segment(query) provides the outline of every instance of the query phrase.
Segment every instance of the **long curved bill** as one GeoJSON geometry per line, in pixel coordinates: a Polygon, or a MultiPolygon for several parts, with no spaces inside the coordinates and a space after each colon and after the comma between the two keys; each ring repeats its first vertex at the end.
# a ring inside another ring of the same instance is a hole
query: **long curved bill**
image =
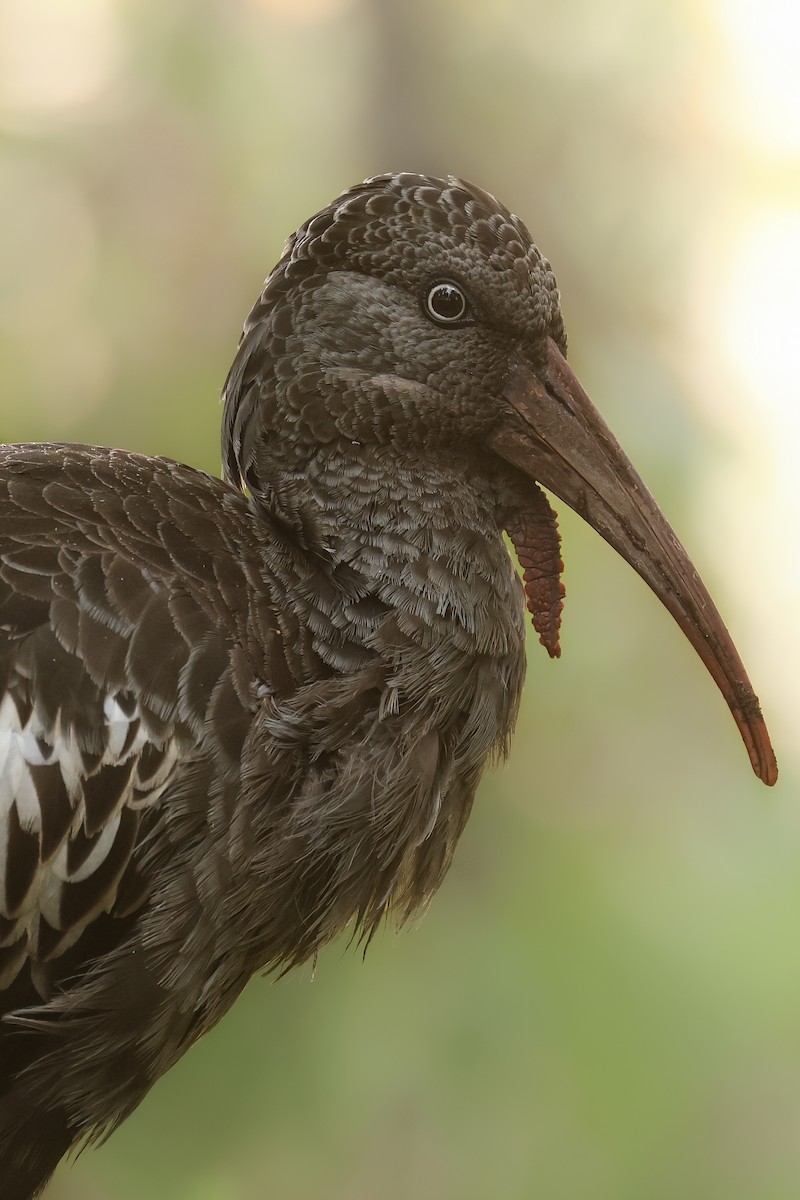
{"type": "Polygon", "coordinates": [[[553,341],[549,339],[547,368],[538,374],[533,367],[519,360],[511,370],[504,395],[513,413],[491,433],[490,445],[497,454],[559,497],[586,521],[636,570],[674,617],[718,685],[737,724],[757,776],[770,786],[777,780],[777,764],[758,701],[728,631],[687,554],[659,508],[553,341]]]}

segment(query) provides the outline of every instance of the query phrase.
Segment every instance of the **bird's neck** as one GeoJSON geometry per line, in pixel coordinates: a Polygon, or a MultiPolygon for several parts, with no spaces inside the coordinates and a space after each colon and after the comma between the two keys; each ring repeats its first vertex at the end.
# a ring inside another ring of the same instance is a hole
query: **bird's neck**
{"type": "MultiPolygon", "coordinates": [[[[498,526],[497,503],[490,482],[474,475],[455,449],[450,463],[419,460],[394,463],[389,454],[365,453],[361,447],[347,447],[312,460],[303,470],[276,479],[271,490],[278,506],[317,540],[316,551],[341,586],[340,591],[322,588],[313,598],[338,627],[336,639],[373,647],[380,644],[380,631],[386,617],[392,614],[419,646],[440,653],[444,647],[467,659],[488,655],[498,663],[520,656],[523,642],[523,608],[520,585],[498,526]],[[347,622],[336,621],[336,605],[346,613],[347,622]]],[[[307,581],[300,577],[292,590],[309,603],[307,581]]]]}
{"type": "Polygon", "coordinates": [[[267,780],[276,762],[280,778],[290,778],[303,762],[308,770],[291,805],[255,803],[252,812],[271,855],[254,876],[253,888],[267,887],[262,907],[281,914],[276,942],[259,943],[261,960],[302,961],[354,918],[367,937],[390,905],[405,917],[425,903],[441,882],[468,814],[482,771],[492,753],[505,750],[518,708],[525,666],[521,588],[499,531],[492,489],[464,475],[464,464],[391,463],[353,447],[318,459],[299,472],[272,479],[261,495],[278,535],[264,540],[271,549],[267,564],[282,593],[280,643],[285,654],[295,646],[305,676],[303,686],[281,690],[277,673],[265,671],[265,689],[251,744],[264,747],[264,764],[249,774],[253,780],[267,780]]]}

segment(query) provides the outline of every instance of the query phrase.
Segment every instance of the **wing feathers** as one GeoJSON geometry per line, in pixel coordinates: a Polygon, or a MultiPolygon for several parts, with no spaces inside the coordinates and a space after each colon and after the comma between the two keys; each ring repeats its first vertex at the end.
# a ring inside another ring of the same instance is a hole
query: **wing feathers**
{"type": "MultiPolygon", "coordinates": [[[[101,912],[126,917],[145,901],[151,885],[134,860],[143,811],[157,804],[181,773],[184,756],[197,754],[203,742],[228,777],[236,769],[255,700],[252,665],[240,665],[237,689],[231,683],[231,647],[247,637],[249,599],[255,588],[230,553],[230,532],[220,533],[220,484],[168,462],[70,447],[0,447],[0,992],[11,985],[29,956],[34,983],[42,971],[38,964],[58,959],[101,912]]],[[[250,524],[241,501],[242,533],[249,538],[250,524]]]]}
{"type": "Polygon", "coordinates": [[[66,837],[72,824],[74,811],[59,763],[50,763],[45,765],[29,764],[29,772],[37,793],[41,826],[40,837],[40,853],[41,861],[44,865],[53,857],[66,837]]]}
{"type": "MultiPolygon", "coordinates": [[[[31,889],[39,867],[39,838],[32,828],[24,828],[20,819],[20,797],[24,795],[25,789],[19,788],[17,803],[11,804],[6,819],[6,846],[3,908],[7,917],[14,917],[18,915],[31,889]]],[[[29,788],[33,786],[22,776],[29,788]]]]}

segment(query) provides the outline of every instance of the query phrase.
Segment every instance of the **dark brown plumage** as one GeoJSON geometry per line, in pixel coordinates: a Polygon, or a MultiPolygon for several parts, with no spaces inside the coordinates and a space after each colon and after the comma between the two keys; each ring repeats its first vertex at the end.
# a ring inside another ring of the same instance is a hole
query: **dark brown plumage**
{"type": "Polygon", "coordinates": [[[283,971],[307,959],[349,925],[367,939],[390,907],[403,918],[428,901],[447,871],[486,760],[507,748],[524,676],[523,594],[544,647],[556,656],[563,589],[556,519],[536,480],[574,507],[635,566],[683,627],[726,695],[759,775],[773,783],[776,766],[754,694],[712,602],[654,503],[570,371],[555,279],[521,222],[486,193],[461,181],[399,175],[378,177],[346,192],[293,237],[249,318],[226,386],[223,437],[224,483],[180,464],[111,450],[63,445],[0,447],[0,1076],[0,1191],[6,1200],[31,1198],[76,1140],[104,1136],[130,1113],[158,1077],[227,1010],[255,970],[283,971]],[[524,594],[502,541],[509,532],[523,568],[524,594]]]}

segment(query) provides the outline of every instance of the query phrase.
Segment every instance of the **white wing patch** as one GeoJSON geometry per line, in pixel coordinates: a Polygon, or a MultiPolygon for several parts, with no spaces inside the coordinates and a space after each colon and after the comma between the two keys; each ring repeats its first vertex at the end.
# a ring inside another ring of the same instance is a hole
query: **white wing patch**
{"type": "Polygon", "coordinates": [[[151,739],[130,694],[107,696],[104,702],[103,754],[91,754],[81,749],[73,730],[62,728],[60,714],[53,725],[35,708],[22,716],[10,690],[0,699],[0,991],[11,984],[28,957],[34,963],[52,960],[74,943],[92,920],[113,907],[135,837],[139,810],[157,801],[171,778],[177,759],[177,747],[172,740],[159,744],[151,739]]]}

